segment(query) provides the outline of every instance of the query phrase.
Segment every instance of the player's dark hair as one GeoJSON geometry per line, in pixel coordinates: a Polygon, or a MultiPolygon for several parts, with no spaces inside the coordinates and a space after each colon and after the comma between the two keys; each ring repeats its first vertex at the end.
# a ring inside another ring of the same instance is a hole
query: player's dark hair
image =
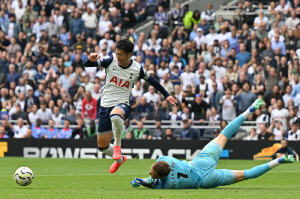
{"type": "Polygon", "coordinates": [[[160,161],[156,162],[153,166],[153,171],[157,172],[157,174],[159,177],[163,177],[169,175],[169,174],[171,170],[171,169],[168,163],[164,161],[160,161]]]}
{"type": "Polygon", "coordinates": [[[132,42],[128,39],[121,39],[117,42],[116,47],[118,49],[123,50],[126,54],[131,53],[133,52],[134,46],[132,42]]]}

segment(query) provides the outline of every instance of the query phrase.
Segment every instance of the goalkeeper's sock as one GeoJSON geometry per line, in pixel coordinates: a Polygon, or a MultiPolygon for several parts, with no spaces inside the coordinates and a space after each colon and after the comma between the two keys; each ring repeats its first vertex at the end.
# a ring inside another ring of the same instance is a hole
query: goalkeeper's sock
{"type": "Polygon", "coordinates": [[[222,132],[223,135],[229,139],[231,138],[234,133],[238,130],[244,121],[260,107],[263,105],[263,101],[261,99],[257,99],[247,110],[238,117],[228,124],[222,132]]]}
{"type": "Polygon", "coordinates": [[[229,139],[231,138],[233,134],[237,131],[245,120],[246,120],[243,115],[240,115],[240,116],[236,118],[231,122],[227,125],[221,133],[226,137],[229,139]]]}
{"type": "Polygon", "coordinates": [[[117,114],[114,114],[110,115],[110,118],[112,123],[112,127],[115,139],[115,143],[114,141],[115,146],[121,146],[121,137],[122,133],[124,130],[124,121],[121,115],[117,114]]]}
{"type": "MultiPolygon", "coordinates": [[[[101,153],[102,152],[111,157],[113,157],[114,150],[114,146],[115,145],[111,144],[109,146],[105,148],[100,148],[98,145],[98,149],[101,153]]],[[[123,162],[123,158],[121,155],[121,158],[115,161],[118,163],[122,163],[123,162]]]]}
{"type": "Polygon", "coordinates": [[[291,155],[286,155],[271,161],[268,163],[258,166],[255,167],[249,170],[245,170],[244,173],[245,178],[246,180],[249,179],[256,178],[260,176],[277,166],[281,164],[288,163],[293,163],[294,161],[294,157],[291,155]]]}
{"type": "Polygon", "coordinates": [[[245,180],[256,178],[262,175],[270,170],[271,168],[269,164],[270,163],[265,163],[267,164],[260,165],[248,170],[245,170],[244,173],[245,180]]]}

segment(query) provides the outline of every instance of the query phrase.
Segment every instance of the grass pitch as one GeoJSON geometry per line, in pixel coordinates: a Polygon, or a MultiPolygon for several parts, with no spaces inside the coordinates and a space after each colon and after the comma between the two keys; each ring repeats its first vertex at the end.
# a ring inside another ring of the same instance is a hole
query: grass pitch
{"type": "MultiPolygon", "coordinates": [[[[37,198],[41,199],[48,198],[54,199],[59,198],[100,198],[111,199],[116,198],[120,199],[163,198],[167,199],[172,198],[184,199],[197,198],[215,198],[219,199],[228,198],[249,198],[253,199],[260,198],[300,198],[300,163],[287,164],[279,166],[257,179],[248,180],[237,184],[212,189],[184,190],[155,190],[142,187],[138,188],[131,187],[130,182],[135,177],[148,177],[149,168],[156,160],[129,160],[114,174],[109,174],[108,170],[113,161],[105,159],[51,159],[7,158],[0,158],[0,198],[37,198]],[[32,168],[34,175],[34,179],[32,184],[26,187],[19,186],[14,180],[13,175],[16,169],[22,166],[32,168]]],[[[217,168],[222,168],[238,170],[249,169],[260,164],[266,163],[263,161],[229,160],[220,160],[217,168]]]]}

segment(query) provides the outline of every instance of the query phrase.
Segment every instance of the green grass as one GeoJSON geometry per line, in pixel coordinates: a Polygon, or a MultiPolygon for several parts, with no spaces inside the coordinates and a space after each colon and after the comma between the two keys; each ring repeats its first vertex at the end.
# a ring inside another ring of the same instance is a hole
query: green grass
{"type": "MultiPolygon", "coordinates": [[[[37,198],[41,199],[48,198],[102,198],[109,199],[116,198],[120,199],[127,198],[167,198],[189,199],[192,198],[215,198],[219,199],[228,198],[249,198],[253,199],[260,198],[300,198],[300,192],[299,186],[300,180],[300,163],[281,165],[259,178],[242,182],[237,184],[207,190],[203,189],[195,190],[156,190],[144,188],[135,188],[131,187],[130,182],[135,177],[148,177],[149,169],[154,160],[128,160],[119,170],[116,174],[109,174],[108,170],[113,160],[99,159],[50,159],[0,158],[0,198],[37,198]],[[33,182],[30,186],[24,187],[17,185],[14,180],[13,175],[16,169],[22,166],[26,166],[32,169],[35,176],[33,182]]],[[[266,162],[261,161],[219,160],[218,168],[234,169],[234,170],[250,168],[266,162]]]]}

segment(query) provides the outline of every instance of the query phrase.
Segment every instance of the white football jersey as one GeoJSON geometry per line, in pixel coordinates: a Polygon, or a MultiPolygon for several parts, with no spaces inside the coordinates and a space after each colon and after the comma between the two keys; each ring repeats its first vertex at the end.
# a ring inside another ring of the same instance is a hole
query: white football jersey
{"type": "Polygon", "coordinates": [[[117,105],[121,103],[124,103],[130,106],[130,95],[135,82],[139,78],[147,80],[150,76],[148,72],[143,69],[139,63],[134,60],[131,60],[131,64],[128,68],[123,68],[118,65],[118,60],[114,57],[104,57],[106,58],[101,58],[97,61],[98,63],[98,67],[104,67],[106,75],[105,84],[103,88],[103,92],[101,98],[101,107],[112,107],[117,105]]]}

